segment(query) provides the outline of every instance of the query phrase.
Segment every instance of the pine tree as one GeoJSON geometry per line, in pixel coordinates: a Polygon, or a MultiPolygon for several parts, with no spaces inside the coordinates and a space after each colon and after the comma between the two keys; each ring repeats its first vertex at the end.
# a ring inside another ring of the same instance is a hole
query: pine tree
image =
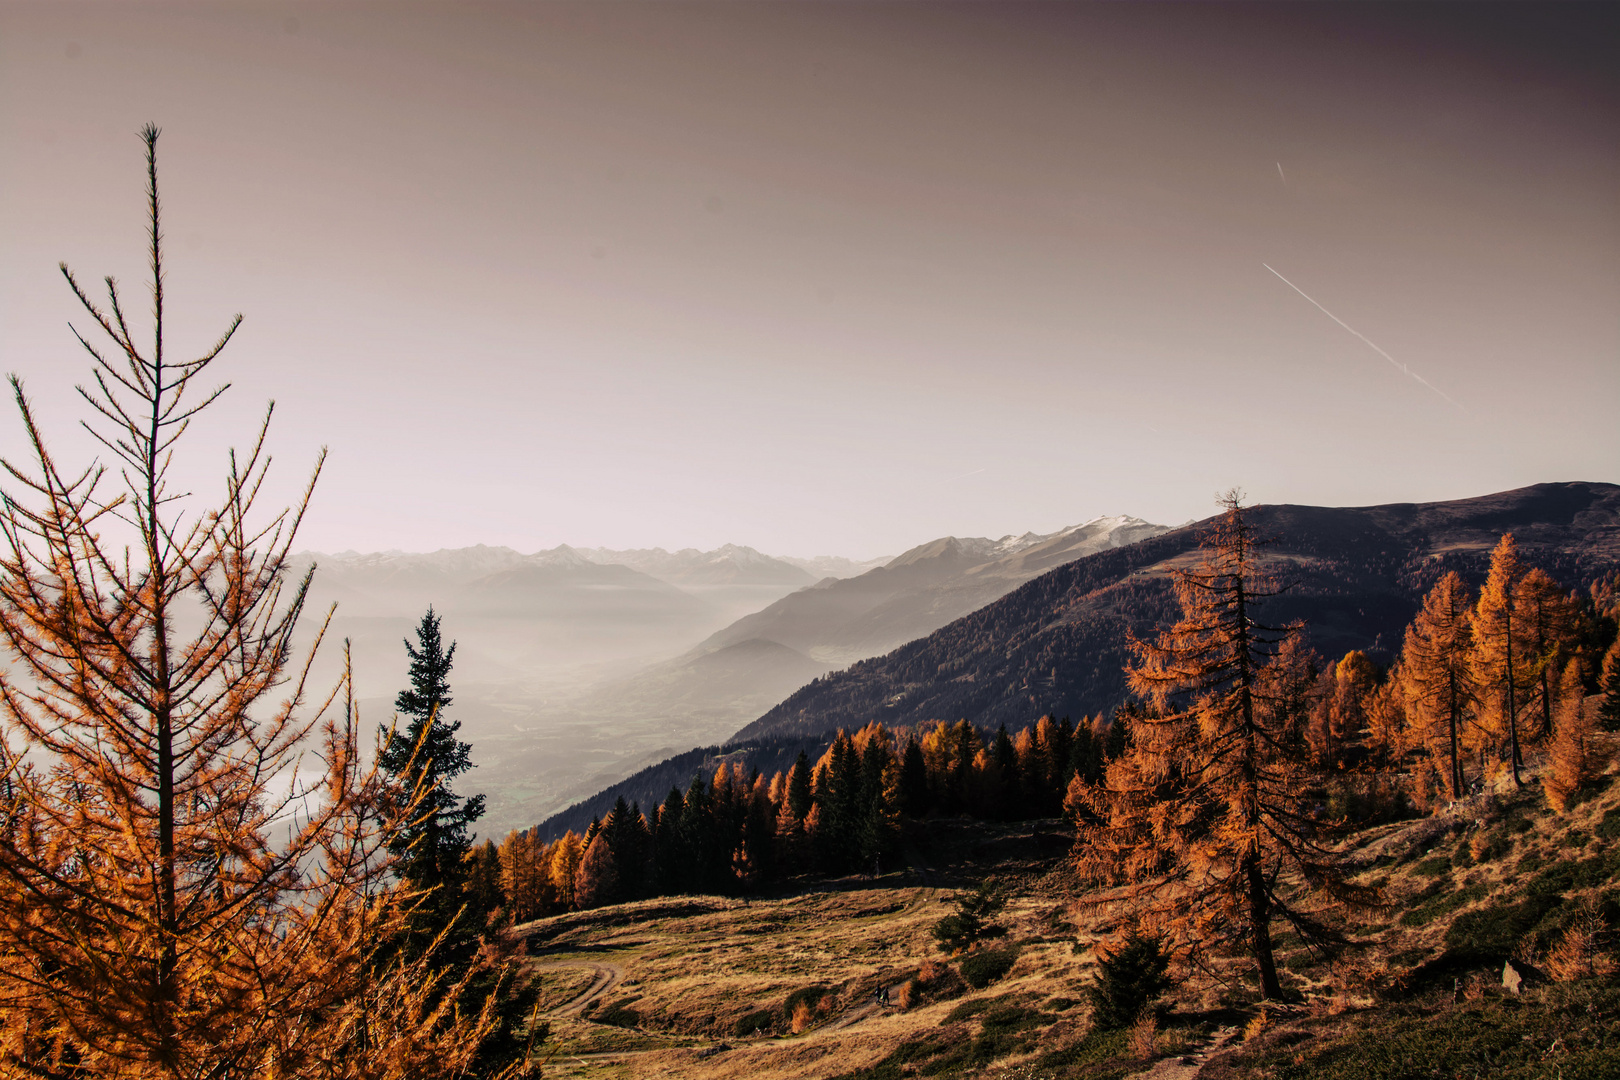
{"type": "Polygon", "coordinates": [[[467,827],[483,814],[484,798],[481,794],[462,799],[450,787],[450,781],[471,768],[469,745],[455,738],[461,724],[447,720],[443,714],[452,702],[448,681],[456,646],[444,647],[439,619],[430,606],[415,630],[417,645],[405,640],[411,686],[397,695],[394,708],[408,721],[402,729],[382,729],[384,743],[378,763],[413,804],[413,813],[394,823],[389,846],[399,859],[396,871],[402,880],[423,895],[413,920],[409,948],[419,948],[451,928],[452,952],[467,953],[479,932],[475,913],[464,912],[465,859],[472,842],[467,827]]]}
{"type": "Polygon", "coordinates": [[[1444,773],[1453,802],[1462,796],[1464,785],[1461,751],[1465,725],[1472,720],[1478,700],[1475,670],[1470,661],[1473,651],[1472,610],[1466,585],[1458,574],[1449,571],[1429,593],[1413,623],[1407,629],[1402,653],[1401,670],[1409,712],[1415,714],[1432,758],[1445,763],[1444,773]]]}
{"type": "Polygon", "coordinates": [[[1134,1023],[1145,1010],[1170,987],[1170,979],[1166,976],[1172,955],[1159,937],[1133,929],[1109,948],[1099,948],[1097,953],[1098,973],[1094,984],[1087,988],[1087,996],[1093,1007],[1093,1022],[1100,1028],[1122,1028],[1134,1023]]]}
{"type": "Polygon", "coordinates": [[[244,454],[230,453],[222,501],[210,509],[172,487],[171,462],[186,467],[189,421],[224,393],[198,384],[235,333],[240,315],[201,358],[176,362],[169,354],[155,126],[144,128],[153,327],[150,343],[138,342],[113,278],[104,309],[61,267],[77,300],[114,345],[99,349],[74,331],[93,359],[93,380],[79,390],[92,416],[85,426],[114,461],[79,470],[58,465],[19,381],[11,380],[32,461],[6,461],[8,489],[0,503],[0,638],[9,653],[0,681],[0,1076],[44,1078],[393,1078],[461,1075],[494,1024],[490,1009],[451,1015],[435,1004],[457,989],[423,960],[376,970],[375,943],[395,932],[405,911],[376,822],[384,807],[384,786],[363,760],[348,672],[333,693],[310,699],[309,667],[294,665],[293,639],[313,573],[289,582],[290,553],[311,491],[294,507],[262,516],[255,504],[268,472],[267,415],[244,454]]]}
{"type": "Polygon", "coordinates": [[[1254,957],[1262,997],[1273,1000],[1282,994],[1272,950],[1271,922],[1282,917],[1309,943],[1331,943],[1339,937],[1321,918],[1326,906],[1366,901],[1366,892],[1347,884],[1340,857],[1324,844],[1324,831],[1312,815],[1311,773],[1295,687],[1309,679],[1307,650],[1289,646],[1299,627],[1267,627],[1255,619],[1258,606],[1273,593],[1261,585],[1255,539],[1236,492],[1222,498],[1226,512],[1203,541],[1203,559],[1196,569],[1177,573],[1176,591],[1183,613],[1177,624],[1151,641],[1130,639],[1138,661],[1127,670],[1132,691],[1148,699],[1150,710],[1117,717],[1129,727],[1127,747],[1107,768],[1103,785],[1073,791],[1087,812],[1077,814],[1076,863],[1083,876],[1095,882],[1122,883],[1135,917],[1166,928],[1189,954],[1242,943],[1254,957]],[[1300,879],[1298,890],[1280,885],[1285,875],[1300,879]]]}

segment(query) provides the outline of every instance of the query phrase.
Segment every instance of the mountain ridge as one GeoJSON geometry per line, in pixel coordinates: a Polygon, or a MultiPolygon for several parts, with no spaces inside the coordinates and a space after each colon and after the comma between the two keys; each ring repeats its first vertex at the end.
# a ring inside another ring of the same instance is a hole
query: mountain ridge
{"type": "MultiPolygon", "coordinates": [[[[1109,710],[1123,698],[1126,631],[1146,633],[1172,619],[1171,569],[1193,562],[1207,520],[1061,565],[935,632],[805,686],[732,737],[732,742],[811,735],[876,720],[898,725],[965,718],[985,727],[1024,722],[1043,713],[1082,715],[1109,710]]],[[[1340,508],[1280,504],[1250,507],[1249,518],[1261,535],[1278,537],[1264,558],[1295,581],[1293,590],[1273,600],[1266,617],[1275,622],[1305,616],[1312,642],[1330,659],[1354,647],[1387,657],[1429,586],[1451,568],[1478,582],[1500,533],[1513,530],[1527,564],[1545,568],[1566,586],[1582,586],[1620,563],[1620,485],[1574,482],[1537,485],[1463,500],[1340,508]]]]}

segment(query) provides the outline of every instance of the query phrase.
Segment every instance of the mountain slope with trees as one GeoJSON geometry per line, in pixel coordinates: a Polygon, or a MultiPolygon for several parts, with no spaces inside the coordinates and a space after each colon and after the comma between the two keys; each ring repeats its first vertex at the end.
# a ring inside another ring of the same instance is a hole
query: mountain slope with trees
{"type": "MultiPolygon", "coordinates": [[[[736,734],[735,741],[859,728],[870,721],[902,726],[963,717],[982,728],[1019,725],[1043,713],[1078,716],[1110,711],[1125,698],[1126,631],[1143,633],[1174,618],[1171,571],[1191,564],[1207,523],[1198,523],[1059,566],[996,601],[915,642],[812,682],[736,734]]],[[[1620,563],[1620,485],[1573,482],[1544,484],[1465,500],[1352,508],[1257,506],[1250,511],[1257,534],[1268,540],[1261,566],[1290,587],[1269,606],[1268,615],[1277,624],[1304,618],[1310,644],[1329,657],[1360,649],[1377,662],[1388,662],[1426,592],[1450,570],[1475,586],[1484,582],[1492,550],[1506,531],[1514,533],[1524,560],[1568,586],[1586,588],[1601,571],[1620,563]]]]}
{"type": "Polygon", "coordinates": [[[1166,528],[1131,517],[1102,517],[1047,535],[1006,536],[1000,539],[944,537],[916,546],[882,566],[852,578],[822,581],[812,587],[799,590],[715,633],[693,652],[710,652],[753,639],[774,641],[834,666],[881,654],[905,642],[931,632],[995,600],[1055,566],[1164,532],[1166,528]]]}

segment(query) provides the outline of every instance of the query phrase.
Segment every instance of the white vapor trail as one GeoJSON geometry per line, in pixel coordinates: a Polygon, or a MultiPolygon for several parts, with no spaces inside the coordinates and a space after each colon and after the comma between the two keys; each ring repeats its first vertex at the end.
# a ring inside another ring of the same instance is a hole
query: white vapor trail
{"type": "Polygon", "coordinates": [[[1280,164],[1278,161],[1277,166],[1279,173],[1279,175],[1286,187],[1286,177],[1280,164]]]}
{"type": "Polygon", "coordinates": [[[1335,322],[1363,342],[1405,374],[1426,387],[1463,412],[1467,413],[1467,409],[1455,400],[1412,370],[1405,364],[1397,360],[1364,335],[1357,331],[1320,304],[1268,264],[1262,263],[1264,267],[1335,322]]]}

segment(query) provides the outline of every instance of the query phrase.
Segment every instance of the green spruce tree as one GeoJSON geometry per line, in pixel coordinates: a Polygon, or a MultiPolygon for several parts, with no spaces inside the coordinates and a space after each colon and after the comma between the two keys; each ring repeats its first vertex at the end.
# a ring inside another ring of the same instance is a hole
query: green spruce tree
{"type": "Polygon", "coordinates": [[[397,872],[402,880],[421,894],[407,949],[422,948],[449,928],[446,938],[447,959],[460,959],[459,954],[473,948],[487,912],[465,910],[466,859],[472,843],[467,827],[484,813],[484,796],[458,797],[449,783],[471,767],[468,744],[455,738],[460,726],[442,715],[452,701],[448,680],[456,645],[444,646],[439,619],[430,606],[415,630],[416,646],[406,640],[411,686],[397,695],[395,707],[404,723],[386,730],[378,765],[391,776],[406,801],[413,793],[422,793],[411,818],[396,823],[389,847],[398,857],[397,872]]]}

